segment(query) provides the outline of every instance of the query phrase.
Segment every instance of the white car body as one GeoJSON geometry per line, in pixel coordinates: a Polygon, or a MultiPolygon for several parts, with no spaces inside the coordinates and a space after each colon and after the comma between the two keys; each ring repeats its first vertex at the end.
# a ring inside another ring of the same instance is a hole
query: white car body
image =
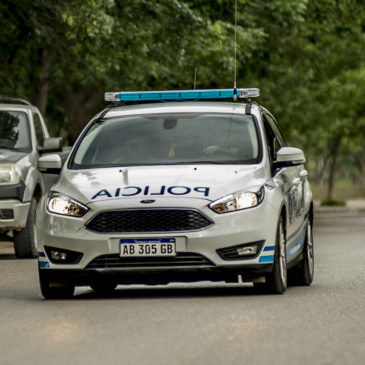
{"type": "Polygon", "coordinates": [[[40,155],[46,152],[55,152],[54,148],[47,151],[44,147],[44,142],[48,143],[56,140],[49,137],[46,124],[38,108],[23,99],[5,98],[0,98],[0,239],[6,241],[14,240],[14,250],[17,258],[34,258],[38,256],[34,241],[34,225],[36,206],[44,191],[46,186],[52,182],[50,175],[44,180],[37,168],[37,163],[40,155]]]}
{"type": "MultiPolygon", "coordinates": [[[[288,269],[302,265],[306,252],[306,240],[312,233],[307,231],[313,218],[312,195],[303,161],[272,170],[263,115],[273,118],[267,110],[254,103],[190,102],[181,102],[127,106],[110,108],[97,115],[84,130],[101,117],[106,121],[120,116],[171,113],[208,113],[252,116],[256,125],[260,146],[261,156],[258,162],[253,164],[198,164],[122,165],[118,166],[74,169],[70,164],[85,133],[80,136],[63,167],[59,181],[50,189],[79,203],[88,210],[82,217],[65,216],[48,210],[50,195],[44,195],[38,207],[36,229],[42,293],[46,297],[58,297],[57,293],[48,290],[54,283],[63,285],[65,290],[58,294],[72,293],[74,285],[90,285],[101,290],[109,281],[115,284],[162,284],[174,281],[186,281],[207,280],[233,282],[239,280],[262,283],[272,274],[276,262],[275,255],[278,245],[279,225],[282,220],[285,238],[285,276],[288,269]],[[157,211],[168,215],[172,211],[194,211],[204,222],[197,228],[189,229],[144,231],[100,232],[98,224],[90,225],[95,217],[105,212],[106,222],[114,217],[107,212],[130,212],[134,213],[157,211]],[[217,214],[209,205],[224,197],[241,191],[257,193],[263,192],[262,201],[250,208],[217,214]],[[158,251],[164,242],[175,242],[176,256],[160,256],[152,257],[143,252],[143,256],[122,257],[122,248],[132,243],[156,242],[158,251]],[[62,262],[62,251],[67,256],[69,251],[75,259],[72,263],[62,262]],[[250,253],[252,244],[257,244],[257,252],[250,253]]],[[[282,145],[282,157],[287,152],[293,157],[295,150],[282,145]]],[[[313,260],[313,250],[310,255],[313,260]]]]}

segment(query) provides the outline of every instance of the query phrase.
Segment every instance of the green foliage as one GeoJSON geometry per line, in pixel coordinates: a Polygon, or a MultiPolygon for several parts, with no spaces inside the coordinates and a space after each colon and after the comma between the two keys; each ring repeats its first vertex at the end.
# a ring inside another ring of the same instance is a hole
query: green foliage
{"type": "MultiPolygon", "coordinates": [[[[66,0],[5,0],[0,3],[0,85],[2,94],[28,98],[46,111],[53,131],[62,132],[72,141],[93,113],[104,105],[102,95],[105,90],[136,90],[193,88],[195,68],[197,70],[197,88],[229,87],[233,85],[235,61],[234,56],[235,0],[66,0]]],[[[330,170],[339,160],[344,167],[347,156],[352,155],[351,166],[355,163],[361,177],[365,172],[363,140],[365,136],[365,110],[363,96],[365,73],[363,53],[365,46],[365,12],[363,0],[237,0],[237,85],[260,87],[262,96],[259,101],[273,111],[288,137],[289,143],[305,149],[310,162],[309,166],[316,182],[327,181],[330,170]]]]}
{"type": "Polygon", "coordinates": [[[331,200],[325,200],[321,202],[321,206],[335,206],[342,207],[346,206],[346,202],[341,200],[329,199],[331,200]]]}

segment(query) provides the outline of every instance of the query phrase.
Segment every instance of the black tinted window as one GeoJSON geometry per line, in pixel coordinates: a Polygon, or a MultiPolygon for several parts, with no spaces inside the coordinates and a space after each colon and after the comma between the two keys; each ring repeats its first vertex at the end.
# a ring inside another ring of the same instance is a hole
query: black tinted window
{"type": "Polygon", "coordinates": [[[272,160],[275,160],[276,158],[277,151],[282,147],[287,145],[287,144],[276,122],[270,115],[266,114],[264,114],[264,120],[265,130],[268,142],[268,147],[272,160]]]}
{"type": "Polygon", "coordinates": [[[40,118],[38,114],[33,114],[33,118],[35,131],[38,144],[38,146],[42,147],[44,142],[44,134],[42,124],[40,118]]]}
{"type": "Polygon", "coordinates": [[[223,114],[166,114],[164,115],[142,115],[117,118],[96,122],[88,131],[79,145],[74,158],[73,167],[110,166],[116,165],[196,163],[257,163],[259,152],[259,147],[255,125],[252,116],[223,114]]]}
{"type": "Polygon", "coordinates": [[[26,113],[22,112],[12,111],[0,111],[0,147],[5,148],[24,149],[28,149],[31,147],[29,135],[28,120],[26,113]]]}

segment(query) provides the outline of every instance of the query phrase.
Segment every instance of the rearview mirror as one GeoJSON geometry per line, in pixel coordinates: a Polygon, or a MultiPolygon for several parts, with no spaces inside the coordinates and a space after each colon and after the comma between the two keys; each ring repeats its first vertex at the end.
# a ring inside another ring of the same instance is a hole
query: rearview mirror
{"type": "Polygon", "coordinates": [[[41,150],[42,153],[57,152],[58,152],[62,151],[63,147],[63,142],[61,137],[53,137],[49,138],[46,138],[44,141],[43,146],[41,150]]]}
{"type": "Polygon", "coordinates": [[[306,159],[304,153],[301,149],[293,147],[283,147],[279,149],[277,153],[276,160],[274,163],[276,168],[288,167],[293,166],[297,166],[305,163],[306,159]]]}
{"type": "Polygon", "coordinates": [[[49,154],[47,155],[41,156],[38,160],[37,168],[41,173],[54,174],[60,174],[62,167],[62,162],[61,157],[57,154],[49,154]]]}

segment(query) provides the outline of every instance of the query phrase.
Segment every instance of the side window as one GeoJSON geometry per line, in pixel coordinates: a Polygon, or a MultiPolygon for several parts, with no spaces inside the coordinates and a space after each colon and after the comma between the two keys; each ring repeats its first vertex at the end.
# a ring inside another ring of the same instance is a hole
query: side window
{"type": "Polygon", "coordinates": [[[277,124],[273,118],[269,115],[265,113],[264,115],[264,119],[265,131],[267,136],[270,153],[273,162],[276,158],[276,155],[278,150],[282,147],[287,145],[287,144],[277,124]]]}
{"type": "Polygon", "coordinates": [[[40,118],[38,114],[34,113],[33,116],[34,125],[36,136],[37,142],[39,147],[42,147],[45,139],[43,128],[40,118]]]}

